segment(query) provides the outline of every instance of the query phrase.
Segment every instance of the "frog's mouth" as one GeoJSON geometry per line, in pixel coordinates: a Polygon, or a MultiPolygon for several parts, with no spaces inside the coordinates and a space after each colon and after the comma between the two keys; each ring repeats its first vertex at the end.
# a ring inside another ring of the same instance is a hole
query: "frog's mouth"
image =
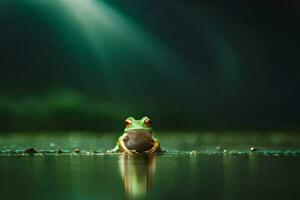
{"type": "Polygon", "coordinates": [[[134,129],[136,130],[131,130],[126,132],[126,136],[123,139],[125,146],[130,150],[134,150],[140,153],[142,153],[149,150],[153,147],[154,143],[153,136],[152,138],[152,133],[153,132],[142,129],[134,129]]]}
{"type": "Polygon", "coordinates": [[[146,131],[151,133],[152,132],[152,128],[151,127],[147,128],[133,127],[129,127],[131,128],[125,128],[124,132],[127,133],[127,132],[136,131],[145,132],[146,131]]]}

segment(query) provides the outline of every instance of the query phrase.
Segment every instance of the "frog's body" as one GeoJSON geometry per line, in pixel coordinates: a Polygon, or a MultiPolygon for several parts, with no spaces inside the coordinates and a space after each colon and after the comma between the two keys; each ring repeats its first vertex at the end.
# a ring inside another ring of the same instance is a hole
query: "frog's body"
{"type": "Polygon", "coordinates": [[[152,131],[151,124],[151,120],[147,117],[143,117],[142,119],[138,120],[137,120],[132,117],[128,117],[125,121],[125,127],[123,135],[121,135],[118,139],[117,144],[114,149],[108,152],[122,152],[130,154],[152,154],[160,151],[160,144],[157,138],[152,131]]]}

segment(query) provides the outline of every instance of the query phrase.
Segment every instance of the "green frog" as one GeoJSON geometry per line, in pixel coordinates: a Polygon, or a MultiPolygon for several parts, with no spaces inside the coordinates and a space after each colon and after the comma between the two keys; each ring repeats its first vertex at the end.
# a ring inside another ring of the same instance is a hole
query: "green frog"
{"type": "Polygon", "coordinates": [[[158,139],[152,131],[151,122],[150,118],[146,117],[141,118],[143,119],[138,120],[132,117],[128,117],[125,121],[125,126],[124,133],[119,137],[116,145],[114,149],[107,151],[110,152],[117,152],[129,154],[147,154],[149,155],[154,154],[160,151],[161,151],[160,144],[159,140],[158,139]]]}

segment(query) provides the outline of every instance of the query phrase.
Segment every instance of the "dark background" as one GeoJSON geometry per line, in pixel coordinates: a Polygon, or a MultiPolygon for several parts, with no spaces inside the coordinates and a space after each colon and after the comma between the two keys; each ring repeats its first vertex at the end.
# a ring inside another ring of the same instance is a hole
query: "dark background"
{"type": "Polygon", "coordinates": [[[122,129],[124,119],[131,115],[139,118],[146,115],[152,118],[155,129],[168,130],[182,129],[189,130],[214,129],[256,129],[299,128],[299,122],[300,46],[300,3],[296,1],[240,1],[236,0],[224,1],[169,0],[85,1],[92,2],[88,10],[84,4],[78,5],[81,0],[65,1],[70,6],[78,6],[72,16],[61,1],[15,0],[0,0],[0,131],[25,130],[72,130],[76,129],[105,131],[122,129]]]}

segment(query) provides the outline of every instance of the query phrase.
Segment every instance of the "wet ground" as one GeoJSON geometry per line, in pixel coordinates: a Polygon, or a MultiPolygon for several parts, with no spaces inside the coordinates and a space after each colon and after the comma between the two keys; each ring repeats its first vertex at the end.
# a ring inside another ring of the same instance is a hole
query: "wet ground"
{"type": "Polygon", "coordinates": [[[277,132],[255,132],[239,133],[235,132],[217,133],[163,133],[159,134],[162,146],[166,150],[164,154],[151,157],[114,155],[105,153],[107,149],[112,148],[117,137],[117,134],[103,134],[84,132],[75,132],[45,133],[20,133],[0,135],[0,177],[1,199],[139,199],[292,199],[297,199],[300,194],[299,188],[300,170],[300,137],[297,133],[277,132]]]}

